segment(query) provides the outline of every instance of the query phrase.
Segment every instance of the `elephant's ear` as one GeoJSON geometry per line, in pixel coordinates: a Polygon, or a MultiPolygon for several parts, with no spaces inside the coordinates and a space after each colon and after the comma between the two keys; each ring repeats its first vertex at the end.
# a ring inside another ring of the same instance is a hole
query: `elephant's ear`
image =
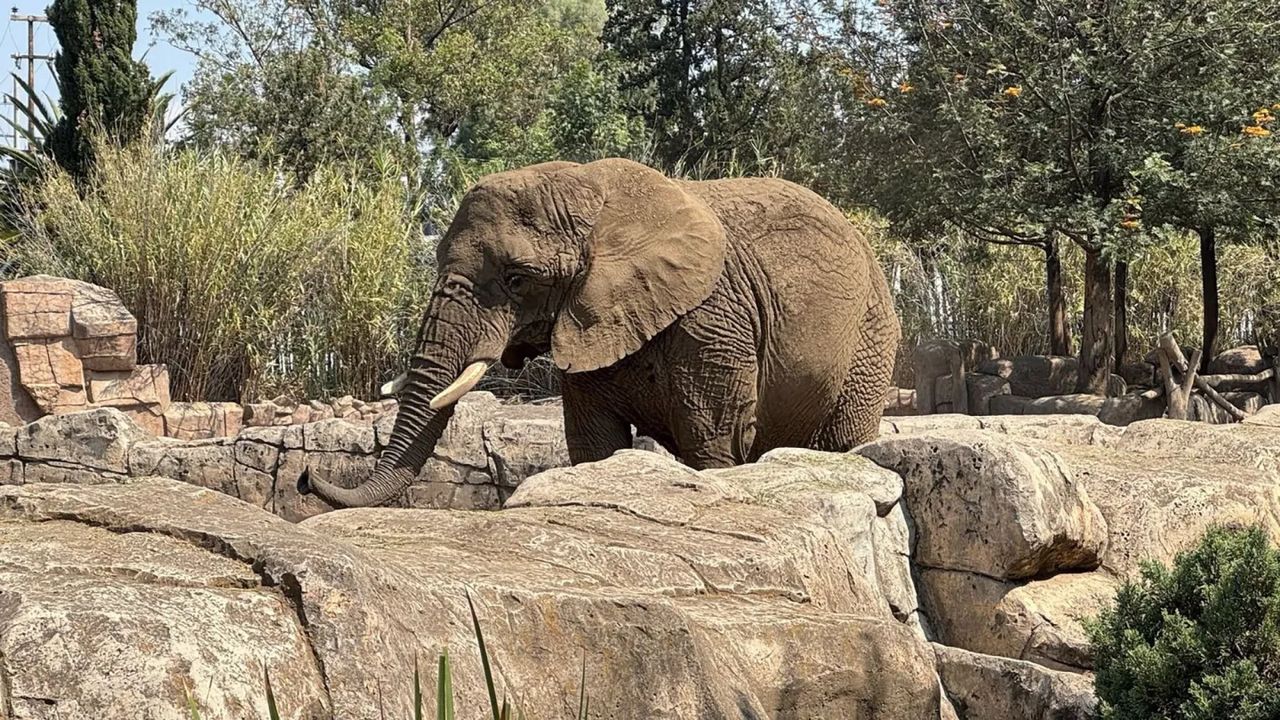
{"type": "Polygon", "coordinates": [[[705,203],[656,171],[631,161],[613,159],[594,162],[565,172],[572,175],[580,198],[583,185],[593,188],[598,210],[585,243],[585,267],[574,283],[556,321],[552,339],[552,355],[557,365],[568,372],[585,372],[605,367],[638,350],[645,342],[708,298],[722,274],[726,249],[725,232],[717,217],[705,203]]]}

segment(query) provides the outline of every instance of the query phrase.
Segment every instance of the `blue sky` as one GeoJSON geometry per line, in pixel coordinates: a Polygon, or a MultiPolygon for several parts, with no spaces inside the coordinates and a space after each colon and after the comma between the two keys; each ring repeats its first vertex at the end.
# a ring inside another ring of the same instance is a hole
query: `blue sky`
{"type": "MultiPolygon", "coordinates": [[[[194,58],[151,35],[149,16],[158,10],[193,6],[183,0],[138,0],[139,36],[135,49],[135,56],[144,57],[154,77],[171,70],[175,73],[166,88],[176,94],[192,74],[194,58]]],[[[3,19],[5,26],[0,35],[0,45],[7,74],[18,70],[11,56],[16,53],[25,53],[27,44],[27,28],[25,23],[10,22],[7,13],[3,19]]],[[[8,10],[16,7],[18,15],[42,15],[51,0],[11,0],[3,6],[8,10]]],[[[48,24],[36,24],[36,54],[52,54],[56,49],[56,41],[48,24]]],[[[56,97],[56,90],[51,75],[43,63],[38,63],[36,87],[40,94],[56,97]]],[[[13,93],[13,82],[6,77],[0,87],[4,94],[13,93]]],[[[5,114],[13,112],[6,104],[2,109],[5,114]]],[[[20,68],[25,78],[25,61],[20,68]]]]}

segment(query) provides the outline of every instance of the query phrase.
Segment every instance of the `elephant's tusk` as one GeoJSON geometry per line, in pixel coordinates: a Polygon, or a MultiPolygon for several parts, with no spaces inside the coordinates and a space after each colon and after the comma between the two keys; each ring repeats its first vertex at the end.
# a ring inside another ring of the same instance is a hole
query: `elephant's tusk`
{"type": "Polygon", "coordinates": [[[429,405],[431,409],[436,410],[451,405],[472,389],[488,370],[489,364],[481,361],[473,363],[463,370],[456,380],[431,400],[429,405]]]}
{"type": "Polygon", "coordinates": [[[390,397],[398,394],[403,388],[407,381],[407,371],[393,380],[381,386],[380,393],[382,397],[390,397]]]}

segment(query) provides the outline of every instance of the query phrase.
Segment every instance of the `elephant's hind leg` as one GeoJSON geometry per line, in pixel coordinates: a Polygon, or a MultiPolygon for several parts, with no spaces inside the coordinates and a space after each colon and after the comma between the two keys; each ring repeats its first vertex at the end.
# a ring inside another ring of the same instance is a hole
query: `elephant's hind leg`
{"type": "Polygon", "coordinates": [[[828,451],[843,452],[875,439],[878,435],[885,397],[891,378],[897,343],[896,333],[891,343],[885,342],[883,328],[873,327],[874,323],[867,323],[862,330],[862,341],[853,359],[835,406],[827,419],[808,444],[811,448],[828,451]]]}

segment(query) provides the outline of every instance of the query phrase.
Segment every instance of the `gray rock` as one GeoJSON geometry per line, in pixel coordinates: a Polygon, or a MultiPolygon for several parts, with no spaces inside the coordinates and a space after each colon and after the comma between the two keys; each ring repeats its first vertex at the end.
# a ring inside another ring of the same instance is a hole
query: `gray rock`
{"type": "Polygon", "coordinates": [[[327,419],[302,425],[304,449],[309,452],[343,452],[357,454],[372,454],[375,448],[375,429],[369,425],[357,424],[338,419],[327,419]]]}
{"type": "Polygon", "coordinates": [[[972,415],[991,415],[990,405],[995,396],[1010,395],[1010,386],[1007,380],[996,375],[990,375],[978,373],[968,373],[966,377],[969,411],[972,415]]]}
{"type": "Polygon", "coordinates": [[[1012,366],[1008,378],[1012,395],[1035,398],[1074,393],[1078,372],[1078,359],[1074,357],[1028,355],[1011,358],[1012,366]]]}
{"type": "Polygon", "coordinates": [[[160,438],[136,444],[131,449],[129,459],[130,474],[136,476],[157,475],[222,492],[235,497],[238,493],[234,472],[235,463],[233,446],[228,439],[188,440],[184,441],[167,438],[160,438]]]}
{"type": "Polygon", "coordinates": [[[24,426],[17,431],[16,445],[17,453],[23,459],[66,462],[89,468],[124,474],[128,471],[128,458],[130,446],[135,443],[151,439],[149,434],[140,428],[125,415],[115,408],[100,408],[66,415],[49,415],[24,426]]]}
{"type": "Polygon", "coordinates": [[[484,425],[499,410],[499,402],[490,392],[473,392],[467,394],[456,403],[455,411],[435,448],[434,455],[457,464],[467,465],[479,469],[484,469],[488,467],[484,435],[484,425]]]}
{"type": "Polygon", "coordinates": [[[1217,355],[1208,365],[1208,374],[1245,374],[1249,375],[1261,373],[1271,366],[1256,345],[1247,345],[1226,350],[1217,355]]]}
{"type": "Polygon", "coordinates": [[[1070,414],[1099,415],[1103,408],[1106,398],[1097,395],[1087,394],[1067,394],[1063,395],[1045,396],[1034,399],[1025,406],[1022,414],[1027,415],[1060,414],[1070,414]]]}
{"type": "Polygon", "coordinates": [[[1032,402],[1033,398],[1017,395],[998,395],[991,398],[989,402],[989,414],[994,415],[1021,415],[1026,414],[1026,407],[1032,402]]]}

